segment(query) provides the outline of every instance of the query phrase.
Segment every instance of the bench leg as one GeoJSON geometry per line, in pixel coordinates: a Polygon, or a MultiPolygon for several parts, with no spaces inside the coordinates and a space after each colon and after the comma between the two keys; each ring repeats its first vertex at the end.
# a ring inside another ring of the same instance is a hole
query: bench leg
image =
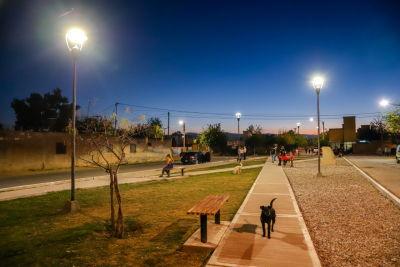
{"type": "Polygon", "coordinates": [[[184,176],[184,169],[181,169],[182,176],[184,176]]]}
{"type": "Polygon", "coordinates": [[[220,224],[220,210],[218,210],[218,211],[215,215],[215,224],[220,224]]]}
{"type": "Polygon", "coordinates": [[[207,215],[202,215],[200,216],[201,230],[201,242],[203,243],[207,243],[207,215]]]}

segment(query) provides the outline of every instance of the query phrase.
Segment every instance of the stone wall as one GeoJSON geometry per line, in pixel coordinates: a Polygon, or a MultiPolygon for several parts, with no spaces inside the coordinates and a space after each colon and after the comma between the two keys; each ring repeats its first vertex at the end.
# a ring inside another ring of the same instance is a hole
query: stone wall
{"type": "MultiPolygon", "coordinates": [[[[71,135],[67,133],[39,132],[0,131],[0,171],[50,169],[67,168],[71,166],[71,149],[70,145],[71,135]]],[[[125,159],[128,163],[149,162],[164,160],[166,155],[172,153],[171,146],[171,140],[162,140],[149,139],[147,144],[145,139],[133,139],[132,143],[134,150],[133,152],[129,146],[125,149],[125,159]]],[[[89,165],[77,157],[81,156],[85,158],[89,149],[83,140],[76,143],[76,166],[85,166],[89,165]]],[[[111,162],[116,162],[116,157],[111,153],[104,151],[104,155],[107,160],[111,162]]],[[[98,153],[94,153],[94,159],[102,159],[98,153]]],[[[86,135],[80,135],[81,140],[85,139],[86,135]]],[[[104,160],[99,161],[104,163],[104,160]]]]}

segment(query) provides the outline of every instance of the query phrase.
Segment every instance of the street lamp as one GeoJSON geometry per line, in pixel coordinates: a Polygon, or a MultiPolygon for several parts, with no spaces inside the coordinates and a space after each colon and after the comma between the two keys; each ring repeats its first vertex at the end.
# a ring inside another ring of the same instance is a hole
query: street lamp
{"type": "Polygon", "coordinates": [[[319,95],[321,88],[322,90],[323,83],[323,79],[319,77],[313,79],[313,85],[316,91],[317,95],[317,101],[318,119],[318,171],[317,176],[322,176],[321,172],[320,171],[320,120],[319,101],[319,95]]]}
{"type": "Polygon", "coordinates": [[[184,152],[186,152],[186,148],[185,135],[185,122],[181,121],[178,122],[180,123],[178,124],[183,125],[183,137],[184,139],[183,144],[184,148],[184,152]]]}
{"type": "Polygon", "coordinates": [[[386,105],[400,106],[399,104],[392,103],[387,100],[383,99],[384,100],[380,101],[380,105],[384,107],[388,106],[386,105]]]}
{"type": "Polygon", "coordinates": [[[69,212],[75,212],[80,209],[78,202],[75,199],[75,160],[76,144],[75,146],[76,138],[76,131],[75,127],[76,115],[76,63],[80,52],[83,46],[83,42],[87,40],[87,38],[84,33],[84,32],[78,29],[71,29],[66,35],[66,42],[69,49],[71,51],[74,62],[73,90],[73,102],[72,125],[72,130],[73,132],[72,137],[71,168],[71,201],[66,202],[65,209],[69,212]]]}
{"type": "Polygon", "coordinates": [[[238,121],[238,146],[240,146],[240,137],[239,126],[239,122],[242,114],[241,113],[237,113],[235,114],[238,121]]]}
{"type": "Polygon", "coordinates": [[[298,131],[297,130],[298,136],[298,149],[299,147],[300,138],[299,133],[299,128],[301,124],[302,123],[297,123],[298,131]]]}

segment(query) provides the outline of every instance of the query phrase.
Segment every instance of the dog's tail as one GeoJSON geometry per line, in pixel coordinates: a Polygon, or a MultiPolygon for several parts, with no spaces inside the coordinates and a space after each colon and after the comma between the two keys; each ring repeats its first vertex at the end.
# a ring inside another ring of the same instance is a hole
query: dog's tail
{"type": "Polygon", "coordinates": [[[241,162],[240,163],[241,168],[243,166],[241,162]]]}
{"type": "Polygon", "coordinates": [[[272,209],[273,203],[276,198],[272,199],[270,203],[270,206],[272,209]]]}

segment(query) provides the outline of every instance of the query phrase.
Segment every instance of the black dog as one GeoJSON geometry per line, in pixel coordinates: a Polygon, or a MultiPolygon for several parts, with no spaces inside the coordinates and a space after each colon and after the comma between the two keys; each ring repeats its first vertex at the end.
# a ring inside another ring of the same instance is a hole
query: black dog
{"type": "Polygon", "coordinates": [[[260,220],[261,218],[261,222],[263,230],[263,237],[265,237],[265,223],[269,224],[268,225],[268,237],[270,240],[270,233],[271,231],[274,232],[273,227],[275,223],[275,220],[276,216],[275,211],[272,207],[273,203],[276,198],[275,198],[271,201],[270,206],[264,207],[266,206],[260,206],[261,210],[262,210],[260,220]],[[272,227],[271,224],[271,220],[272,222],[272,227]]]}

